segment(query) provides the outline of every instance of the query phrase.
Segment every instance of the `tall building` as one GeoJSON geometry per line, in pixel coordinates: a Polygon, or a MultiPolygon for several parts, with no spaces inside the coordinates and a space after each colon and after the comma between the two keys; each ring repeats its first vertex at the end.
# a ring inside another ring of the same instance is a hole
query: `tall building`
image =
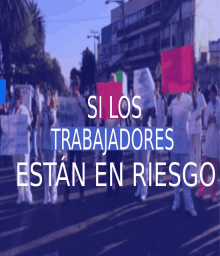
{"type": "Polygon", "coordinates": [[[210,61],[210,65],[217,66],[219,66],[220,68],[220,39],[217,40],[219,41],[210,41],[209,44],[210,61]]]}
{"type": "Polygon", "coordinates": [[[131,0],[124,3],[124,29],[123,26],[123,15],[121,5],[111,11],[111,24],[102,30],[102,38],[105,37],[108,42],[102,43],[102,56],[108,47],[108,59],[110,54],[111,61],[107,62],[111,64],[111,71],[115,72],[122,67],[128,76],[128,82],[131,86],[133,82],[133,74],[134,70],[145,67],[149,67],[154,78],[156,78],[155,70],[158,63],[160,63],[160,52],[168,50],[183,45],[194,44],[195,57],[199,60],[200,56],[200,45],[208,46],[208,37],[204,36],[203,32],[209,30],[209,27],[216,21],[213,19],[206,24],[202,26],[200,24],[205,11],[216,9],[214,2],[217,4],[218,0],[214,0],[207,6],[202,4],[200,0],[131,0]],[[105,35],[110,32],[112,36],[105,35]]]}

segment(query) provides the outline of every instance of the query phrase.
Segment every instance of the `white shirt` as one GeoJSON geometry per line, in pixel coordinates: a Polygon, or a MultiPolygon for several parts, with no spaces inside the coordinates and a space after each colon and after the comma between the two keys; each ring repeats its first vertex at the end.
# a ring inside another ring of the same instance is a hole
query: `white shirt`
{"type": "MultiPolygon", "coordinates": [[[[13,109],[11,113],[11,115],[27,115],[28,119],[28,123],[30,126],[31,122],[31,119],[30,114],[27,108],[27,107],[22,104],[21,104],[18,109],[16,113],[15,114],[16,105],[13,109]]],[[[28,152],[30,152],[30,139],[28,139],[28,152]]],[[[30,131],[28,131],[28,138],[30,138],[30,131]]],[[[28,127],[27,128],[28,130],[28,127]]]]}
{"type": "Polygon", "coordinates": [[[219,158],[219,152],[220,144],[219,146],[220,128],[219,124],[220,108],[220,99],[217,99],[217,101],[215,105],[213,105],[212,101],[209,102],[206,109],[204,117],[204,124],[207,128],[206,135],[205,145],[203,153],[203,155],[212,158],[219,158]],[[215,116],[216,118],[216,122],[208,123],[209,117],[210,116],[215,116]]]}
{"type": "Polygon", "coordinates": [[[42,132],[42,150],[50,150],[51,148],[51,134],[50,129],[51,127],[49,123],[48,115],[49,115],[49,118],[54,121],[54,126],[56,122],[56,112],[52,107],[47,115],[47,111],[45,106],[42,111],[42,121],[43,125],[42,132]]]}
{"type": "Polygon", "coordinates": [[[157,127],[165,127],[166,125],[166,120],[167,122],[165,114],[164,101],[160,95],[157,100],[157,127]]]}
{"type": "Polygon", "coordinates": [[[42,112],[44,99],[43,95],[41,93],[37,94],[36,92],[35,97],[35,99],[38,107],[39,109],[40,114],[42,112]]]}
{"type": "Polygon", "coordinates": [[[31,119],[30,114],[27,108],[27,107],[22,104],[21,104],[18,109],[16,113],[15,112],[16,106],[14,107],[11,114],[14,115],[27,115],[28,117],[28,122],[29,126],[31,123],[31,119]]]}
{"type": "MultiPolygon", "coordinates": [[[[90,102],[92,105],[97,107],[97,97],[96,99],[92,98],[90,101],[90,102]]],[[[95,110],[92,108],[91,107],[89,113],[90,111],[90,115],[94,116],[95,114],[95,110]]],[[[96,96],[96,97],[98,96],[94,95],[92,96],[96,96]]]]}
{"type": "MultiPolygon", "coordinates": [[[[105,126],[108,127],[117,127],[121,126],[122,127],[126,127],[126,123],[125,119],[107,119],[109,120],[105,120],[105,126]]],[[[128,106],[126,101],[122,101],[122,113],[124,110],[127,114],[128,108],[128,106]]]]}
{"type": "Polygon", "coordinates": [[[116,127],[120,126],[120,119],[108,119],[110,120],[105,120],[105,126],[108,127],[116,127]]]}
{"type": "Polygon", "coordinates": [[[197,117],[202,114],[202,110],[203,110],[207,107],[206,102],[202,93],[198,92],[197,91],[196,99],[197,105],[197,107],[194,111],[190,111],[189,125],[188,130],[190,135],[195,134],[201,134],[202,132],[202,118],[200,118],[197,122],[196,119],[197,117]]]}
{"type": "Polygon", "coordinates": [[[180,100],[177,99],[177,97],[172,100],[171,104],[168,109],[168,115],[172,115],[173,138],[174,142],[174,146],[172,151],[173,153],[182,154],[188,154],[189,152],[189,139],[188,135],[187,126],[189,115],[189,111],[193,110],[192,98],[188,95],[184,93],[180,96],[180,100]]]}
{"type": "Polygon", "coordinates": [[[84,98],[78,93],[77,97],[78,99],[78,100],[83,108],[86,109],[86,110],[89,114],[89,110],[87,104],[85,100],[85,98],[84,98]]]}

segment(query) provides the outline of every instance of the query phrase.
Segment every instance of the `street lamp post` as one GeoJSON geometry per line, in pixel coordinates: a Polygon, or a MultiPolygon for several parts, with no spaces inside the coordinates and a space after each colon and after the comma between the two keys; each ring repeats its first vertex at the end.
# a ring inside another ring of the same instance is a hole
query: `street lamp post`
{"type": "MultiPolygon", "coordinates": [[[[90,33],[93,35],[89,35],[87,36],[88,40],[90,38],[94,38],[94,53],[95,59],[97,62],[97,67],[99,67],[99,61],[100,53],[98,57],[98,53],[96,58],[96,45],[95,40],[97,40],[99,45],[99,50],[100,48],[100,35],[98,31],[92,31],[91,29],[90,33]]],[[[97,73],[95,76],[95,85],[96,87],[96,83],[97,77],[96,79],[97,73]]]]}
{"type": "Polygon", "coordinates": [[[87,37],[88,39],[92,37],[94,38],[94,53],[96,59],[96,49],[95,40],[95,36],[92,36],[88,35],[87,37]]]}
{"type": "MultiPolygon", "coordinates": [[[[94,50],[95,60],[96,58],[96,45],[95,40],[97,40],[100,45],[100,35],[98,31],[90,31],[92,35],[88,35],[87,38],[89,39],[90,38],[94,38],[94,50]]],[[[97,59],[98,61],[98,56],[97,59]]]]}

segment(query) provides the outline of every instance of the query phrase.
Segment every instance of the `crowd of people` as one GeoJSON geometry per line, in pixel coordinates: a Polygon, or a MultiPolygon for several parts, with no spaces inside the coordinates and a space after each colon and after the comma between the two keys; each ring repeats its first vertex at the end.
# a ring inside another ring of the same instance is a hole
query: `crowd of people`
{"type": "MultiPolygon", "coordinates": [[[[80,95],[79,91],[80,85],[80,78],[76,76],[71,80],[70,91],[70,97],[75,97],[85,118],[87,126],[103,126],[107,127],[128,126],[142,126],[173,127],[174,149],[169,153],[169,162],[178,162],[180,166],[173,166],[173,171],[183,175],[183,168],[187,162],[193,162],[197,164],[197,167],[191,166],[187,171],[187,179],[190,180],[192,174],[199,174],[200,168],[203,163],[211,162],[215,169],[215,180],[210,189],[210,197],[214,204],[217,202],[217,183],[220,155],[220,100],[217,83],[215,83],[205,89],[204,94],[200,91],[199,80],[195,78],[193,91],[174,95],[164,95],[159,81],[155,81],[155,91],[154,95],[156,104],[154,108],[146,109],[142,110],[142,115],[140,119],[133,120],[131,115],[125,120],[114,119],[108,120],[88,120],[89,109],[87,103],[90,89],[86,90],[85,95],[80,95]],[[205,142],[204,149],[201,147],[202,143],[202,134],[205,129],[205,142]]],[[[0,113],[1,115],[5,114],[28,115],[28,136],[30,136],[31,148],[31,152],[23,155],[13,155],[13,162],[15,171],[17,174],[17,162],[32,162],[39,161],[41,155],[43,162],[56,162],[57,151],[51,151],[50,128],[58,124],[58,91],[53,92],[47,91],[44,96],[41,94],[39,84],[32,91],[32,110],[30,111],[25,107],[22,101],[22,94],[19,89],[15,89],[14,96],[10,104],[7,103],[1,106],[0,113]]],[[[152,162],[153,177],[155,181],[155,162],[162,162],[162,151],[147,151],[134,151],[134,162],[139,162],[143,163],[145,168],[143,176],[147,185],[149,176],[148,170],[149,162],[152,162]]],[[[56,169],[55,165],[52,168],[52,177],[51,186],[49,186],[49,166],[44,165],[44,181],[45,193],[44,204],[57,204],[56,169]]],[[[108,150],[106,156],[102,156],[102,161],[107,162],[107,186],[106,197],[113,197],[112,185],[110,187],[110,163],[113,162],[118,173],[120,169],[120,164],[123,164],[123,152],[108,150]]],[[[17,205],[27,201],[31,206],[33,203],[32,194],[30,186],[30,165],[20,167],[22,171],[27,172],[28,175],[19,176],[22,182],[29,184],[27,187],[18,187],[18,194],[17,205]]],[[[68,151],[68,177],[70,181],[72,177],[72,162],[76,162],[80,173],[82,173],[82,151],[68,151]]],[[[182,182],[185,209],[193,216],[197,216],[191,192],[191,188],[182,182]]],[[[140,177],[137,181],[137,189],[135,196],[145,201],[148,194],[148,186],[145,187],[140,177]]],[[[174,188],[174,199],[172,210],[177,211],[180,206],[180,186],[174,188]]],[[[206,194],[206,188],[202,183],[198,182],[198,187],[195,196],[203,198],[206,194]]],[[[70,187],[66,185],[65,193],[63,197],[63,203],[69,203],[70,187]]],[[[85,204],[84,188],[79,182],[80,203],[85,204]]],[[[209,166],[205,166],[203,173],[203,180],[207,182],[209,174],[209,166]]],[[[117,182],[115,182],[115,196],[120,197],[120,188],[117,182]]],[[[96,150],[94,158],[94,165],[99,160],[100,152],[96,150]]],[[[110,77],[110,82],[116,82],[116,75],[112,73],[110,77]]],[[[132,88],[129,92],[130,101],[134,95],[132,88]]],[[[173,175],[173,183],[177,182],[177,177],[173,175]]],[[[126,101],[123,105],[123,110],[126,111],[126,101]]],[[[158,182],[163,182],[161,175],[158,182]]]]}

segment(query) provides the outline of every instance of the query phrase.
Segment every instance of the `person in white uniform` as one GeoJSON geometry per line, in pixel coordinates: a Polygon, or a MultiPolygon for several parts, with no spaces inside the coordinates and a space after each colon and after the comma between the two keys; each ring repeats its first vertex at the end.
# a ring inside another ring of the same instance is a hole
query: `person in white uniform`
{"type": "MultiPolygon", "coordinates": [[[[20,154],[14,155],[12,156],[13,160],[13,163],[15,170],[17,176],[17,163],[21,162],[25,162],[28,164],[24,166],[24,165],[20,166],[20,172],[24,172],[27,174],[25,175],[20,175],[20,183],[24,183],[28,185],[26,186],[19,186],[17,187],[18,191],[18,198],[16,202],[17,204],[21,204],[22,202],[26,202],[30,205],[34,204],[33,203],[32,195],[30,185],[30,170],[29,166],[30,154],[30,144],[29,147],[29,152],[25,154],[20,154]]],[[[30,142],[31,120],[29,110],[23,105],[22,100],[22,95],[20,90],[19,89],[15,89],[15,95],[16,105],[13,109],[11,114],[14,115],[27,115],[28,117],[28,128],[27,126],[28,132],[27,134],[28,138],[28,143],[31,143],[30,142]]]]}
{"type": "MultiPolygon", "coordinates": [[[[122,151],[120,150],[108,150],[106,153],[107,171],[107,190],[105,194],[106,197],[110,197],[110,199],[113,195],[112,185],[111,187],[110,185],[110,164],[111,162],[114,163],[116,170],[116,171],[119,176],[120,172],[120,162],[122,162],[122,151]]],[[[120,119],[109,119],[104,122],[106,127],[119,127],[120,125],[120,119]]],[[[115,180],[115,196],[118,197],[120,196],[119,189],[119,185],[115,177],[114,182],[115,180]]],[[[115,74],[111,72],[110,77],[110,82],[117,82],[117,78],[115,74]]]]}
{"type": "MultiPolygon", "coordinates": [[[[219,153],[218,151],[219,159],[219,171],[220,169],[220,111],[218,111],[216,115],[216,124],[219,130],[219,134],[218,141],[219,139],[218,145],[219,145],[218,149],[219,153]]],[[[220,97],[219,95],[218,108],[219,110],[220,108],[220,97]]]]}
{"type": "MultiPolygon", "coordinates": [[[[94,168],[96,165],[96,161],[97,163],[99,161],[99,157],[101,154],[102,158],[102,162],[106,162],[106,155],[103,155],[101,150],[95,150],[95,159],[93,164],[94,168]]],[[[96,127],[102,127],[104,123],[104,120],[100,119],[97,117],[96,116],[95,121],[96,127]]],[[[92,105],[96,105],[97,107],[97,98],[96,100],[94,99],[91,100],[92,105]]],[[[94,111],[95,110],[91,109],[91,113],[89,114],[94,115],[94,111]]],[[[96,96],[98,96],[94,94],[96,93],[92,94],[96,96]]]]}
{"type": "MultiPolygon", "coordinates": [[[[163,94],[160,82],[156,80],[155,87],[156,107],[156,116],[155,118],[151,120],[151,125],[154,127],[164,127],[166,126],[167,118],[166,119],[167,113],[167,106],[166,101],[163,94]]],[[[154,150],[152,151],[151,152],[152,172],[153,179],[155,182],[156,174],[155,176],[156,170],[156,161],[158,162],[162,162],[162,151],[158,151],[154,150]]],[[[159,182],[161,183],[163,180],[163,176],[159,176],[159,182]]],[[[159,166],[159,171],[162,171],[162,166],[159,166]]]]}
{"type": "MultiPolygon", "coordinates": [[[[38,85],[36,85],[35,95],[35,99],[39,110],[39,120],[41,123],[42,111],[44,104],[45,100],[44,102],[44,97],[40,92],[40,86],[38,85]]],[[[42,133],[42,129],[39,125],[37,133],[38,147],[39,153],[41,153],[41,143],[42,133]]]]}
{"type": "MultiPolygon", "coordinates": [[[[218,89],[216,85],[212,85],[210,95],[211,95],[211,99],[206,109],[204,117],[204,124],[207,128],[205,146],[203,156],[203,163],[207,162],[211,162],[213,165],[215,169],[215,180],[213,184],[210,189],[210,197],[215,204],[217,201],[217,185],[219,158],[219,147],[220,149],[219,140],[219,133],[220,131],[219,126],[220,104],[220,100],[218,96],[218,89]]],[[[198,197],[204,197],[206,193],[206,187],[202,184],[199,185],[196,195],[198,197]]],[[[207,183],[209,172],[209,166],[205,166],[203,172],[203,179],[205,183],[207,183]]]]}
{"type": "MultiPolygon", "coordinates": [[[[51,95],[49,91],[47,93],[47,102],[48,106],[44,106],[42,110],[42,142],[42,155],[43,161],[44,163],[49,162],[55,162],[56,160],[56,151],[52,150],[51,149],[51,137],[50,133],[51,127],[55,125],[56,123],[56,112],[51,106],[51,95]]],[[[46,205],[49,203],[56,204],[57,200],[57,187],[55,186],[56,182],[56,166],[52,166],[51,169],[51,186],[49,186],[49,166],[45,165],[44,166],[44,175],[45,191],[45,195],[44,204],[46,205]]]]}
{"type": "MultiPolygon", "coordinates": [[[[128,97],[130,102],[130,106],[132,106],[132,100],[134,96],[133,89],[134,88],[130,88],[129,94],[128,97]]],[[[129,116],[130,122],[130,126],[133,127],[135,126],[135,121],[132,116],[132,111],[131,111],[129,116]]]]}
{"type": "MultiPolygon", "coordinates": [[[[140,118],[136,120],[136,126],[148,127],[152,125],[151,120],[155,120],[156,118],[156,100],[155,95],[152,88],[156,88],[154,84],[152,84],[153,80],[149,76],[148,70],[144,70],[141,74],[139,78],[139,83],[143,85],[147,91],[148,89],[150,94],[152,92],[150,100],[149,98],[145,101],[144,106],[146,106],[141,111],[142,114],[140,118]],[[150,101],[150,105],[148,105],[149,101],[150,101]]],[[[134,161],[137,162],[141,162],[144,166],[144,170],[143,177],[146,184],[146,187],[145,185],[142,181],[141,177],[137,177],[137,190],[135,194],[136,197],[140,197],[141,201],[145,201],[148,194],[149,172],[149,161],[151,153],[150,150],[145,150],[141,151],[135,151],[134,154],[134,161]]],[[[137,168],[137,173],[141,172],[141,168],[139,165],[137,168]]],[[[134,90],[135,92],[135,87],[136,85],[134,83],[134,90]]]]}
{"type": "MultiPolygon", "coordinates": [[[[182,183],[184,198],[185,206],[185,210],[193,216],[197,216],[197,213],[194,208],[194,205],[191,193],[191,188],[184,183],[183,178],[183,169],[185,165],[189,162],[189,139],[187,129],[188,117],[189,111],[193,110],[196,106],[195,98],[193,95],[193,100],[188,94],[184,93],[179,93],[176,97],[172,102],[168,109],[168,115],[172,116],[173,138],[174,142],[174,146],[171,152],[171,162],[178,162],[181,166],[173,165],[172,170],[180,175],[182,183]]],[[[174,188],[174,202],[172,208],[173,211],[177,211],[180,206],[180,196],[179,192],[180,188],[180,185],[174,188]]],[[[186,179],[189,183],[190,177],[189,167],[187,168],[186,173],[186,179]]],[[[173,175],[173,184],[177,184],[177,177],[173,175]]]]}
{"type": "MultiPolygon", "coordinates": [[[[70,88],[71,88],[72,97],[75,98],[80,108],[80,111],[79,116],[84,116],[85,120],[85,122],[88,117],[89,110],[84,98],[81,96],[79,92],[80,88],[80,79],[78,76],[74,76],[73,78],[72,76],[70,88]]],[[[82,175],[82,151],[80,150],[69,150],[68,153],[68,161],[69,163],[68,168],[68,172],[67,172],[69,181],[70,180],[72,180],[72,162],[76,162],[80,175],[82,175]]],[[[65,191],[63,199],[63,203],[66,204],[69,202],[70,188],[66,183],[65,190],[65,191]]],[[[80,204],[85,204],[84,189],[84,185],[83,187],[79,181],[80,204]]]]}
{"type": "Polygon", "coordinates": [[[204,97],[202,93],[199,92],[199,83],[198,79],[195,78],[194,87],[196,103],[197,103],[197,107],[195,110],[191,111],[190,112],[188,131],[190,140],[190,162],[193,162],[197,164],[197,168],[191,165],[190,170],[191,174],[196,172],[198,179],[198,184],[199,182],[199,173],[201,166],[201,146],[202,126],[202,120],[206,106],[206,102],[204,97]]]}
{"type": "MultiPolygon", "coordinates": [[[[135,194],[136,197],[141,197],[139,198],[143,201],[145,201],[148,194],[149,173],[149,163],[150,155],[151,151],[149,150],[137,151],[137,149],[134,153],[134,162],[139,162],[143,163],[144,167],[144,170],[143,177],[146,184],[146,187],[143,183],[141,177],[138,176],[137,179],[137,190],[135,194]]],[[[150,118],[153,119],[157,118],[156,117],[156,108],[154,107],[152,108],[142,110],[142,115],[140,119],[136,119],[136,127],[140,127],[141,126],[146,127],[150,126],[150,118]]],[[[141,167],[139,166],[137,166],[137,173],[140,173],[141,171],[141,167]]]]}
{"type": "MultiPolygon", "coordinates": [[[[137,179],[137,190],[135,194],[136,197],[141,197],[139,198],[143,201],[145,201],[148,194],[149,171],[149,167],[150,151],[148,150],[139,151],[135,150],[134,153],[134,162],[138,162],[143,163],[144,167],[144,171],[143,175],[142,175],[146,184],[146,187],[143,183],[141,177],[138,176],[137,179]]],[[[136,125],[134,126],[138,127],[142,126],[147,127],[150,118],[152,115],[155,119],[155,107],[154,109],[150,109],[143,111],[142,116],[143,116],[141,121],[141,118],[140,120],[136,119],[136,125]]],[[[136,172],[139,173],[142,171],[140,166],[137,166],[137,168],[136,172]]]]}

